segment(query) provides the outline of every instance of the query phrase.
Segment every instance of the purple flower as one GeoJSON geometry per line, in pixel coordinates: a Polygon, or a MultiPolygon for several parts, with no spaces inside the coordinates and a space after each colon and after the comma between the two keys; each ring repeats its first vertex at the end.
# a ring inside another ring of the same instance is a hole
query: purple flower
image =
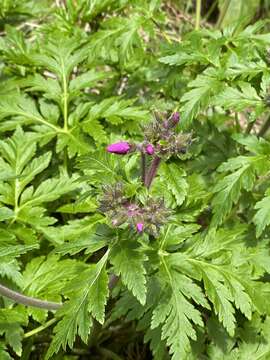
{"type": "Polygon", "coordinates": [[[152,144],[148,144],[146,147],[146,153],[149,155],[153,155],[155,151],[155,150],[152,144]]]}
{"type": "Polygon", "coordinates": [[[140,233],[143,231],[144,225],[143,223],[137,223],[136,226],[137,231],[140,233]]]}
{"type": "Polygon", "coordinates": [[[126,154],[130,151],[131,147],[129,143],[127,142],[121,141],[123,142],[119,142],[108,145],[106,149],[107,151],[108,152],[116,154],[126,154]]]}
{"type": "Polygon", "coordinates": [[[177,125],[180,119],[180,116],[179,112],[174,112],[171,117],[172,121],[174,124],[175,125],[177,125]]]}

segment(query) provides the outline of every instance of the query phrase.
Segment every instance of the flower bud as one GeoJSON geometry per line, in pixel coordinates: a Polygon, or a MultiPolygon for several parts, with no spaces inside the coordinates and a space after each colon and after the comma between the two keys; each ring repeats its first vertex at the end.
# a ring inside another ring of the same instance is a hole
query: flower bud
{"type": "Polygon", "coordinates": [[[146,153],[149,155],[153,155],[155,151],[154,146],[152,144],[148,144],[146,147],[146,153]]]}
{"type": "Polygon", "coordinates": [[[165,129],[169,129],[170,125],[168,120],[166,120],[163,122],[163,126],[165,129]]]}
{"type": "Polygon", "coordinates": [[[177,125],[180,119],[180,115],[179,112],[174,112],[171,117],[171,119],[174,125],[177,125]]]}
{"type": "Polygon", "coordinates": [[[106,149],[107,151],[108,152],[116,154],[126,154],[130,151],[131,147],[129,143],[127,142],[121,141],[123,142],[119,142],[108,145],[106,149]]]}
{"type": "Polygon", "coordinates": [[[143,223],[137,223],[136,226],[137,231],[140,233],[143,231],[144,225],[143,223]]]}

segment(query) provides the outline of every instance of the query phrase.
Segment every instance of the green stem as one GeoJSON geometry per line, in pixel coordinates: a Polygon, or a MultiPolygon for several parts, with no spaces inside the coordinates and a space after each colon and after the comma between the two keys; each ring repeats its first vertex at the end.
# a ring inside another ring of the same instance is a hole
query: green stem
{"type": "Polygon", "coordinates": [[[223,7],[221,9],[218,20],[216,26],[216,28],[220,28],[221,25],[223,20],[224,20],[226,14],[229,7],[230,3],[231,0],[225,0],[223,7]]]}
{"type": "Polygon", "coordinates": [[[200,28],[201,12],[201,0],[196,0],[196,17],[195,26],[195,30],[199,30],[200,28]]]}
{"type": "Polygon", "coordinates": [[[62,74],[63,93],[63,111],[64,125],[63,129],[64,131],[68,131],[68,90],[67,80],[64,69],[64,64],[62,59],[61,58],[62,74]]]}
{"type": "Polygon", "coordinates": [[[213,1],[213,2],[204,18],[205,21],[207,22],[210,17],[215,9],[217,5],[218,1],[219,0],[217,0],[213,1]]]}
{"type": "Polygon", "coordinates": [[[24,338],[27,338],[37,334],[38,333],[49,327],[57,321],[57,320],[58,319],[54,318],[48,321],[44,324],[24,334],[24,338]]]}
{"type": "MultiPolygon", "coordinates": [[[[14,184],[14,212],[16,216],[17,216],[17,215],[19,208],[19,202],[18,204],[19,200],[20,188],[20,183],[17,177],[16,178],[14,184]]],[[[16,176],[18,176],[17,173],[16,176]]]]}

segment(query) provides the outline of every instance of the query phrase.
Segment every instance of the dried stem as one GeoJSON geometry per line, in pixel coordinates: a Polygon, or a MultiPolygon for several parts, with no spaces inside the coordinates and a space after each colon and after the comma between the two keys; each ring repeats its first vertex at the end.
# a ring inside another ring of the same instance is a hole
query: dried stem
{"type": "Polygon", "coordinates": [[[260,137],[264,136],[266,132],[267,132],[270,127],[270,116],[265,122],[259,132],[258,135],[260,137]]]}
{"type": "Polygon", "coordinates": [[[248,134],[250,133],[252,129],[255,124],[255,121],[251,122],[248,123],[246,128],[245,133],[248,134]]]}

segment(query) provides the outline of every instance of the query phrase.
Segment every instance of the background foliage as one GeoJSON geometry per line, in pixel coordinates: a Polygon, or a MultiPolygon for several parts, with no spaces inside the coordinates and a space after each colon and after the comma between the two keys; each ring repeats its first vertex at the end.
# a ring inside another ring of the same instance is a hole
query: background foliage
{"type": "Polygon", "coordinates": [[[0,78],[0,154],[0,273],[1,283],[26,295],[57,302],[65,301],[64,306],[56,312],[17,305],[4,297],[0,299],[0,359],[56,359],[63,360],[94,359],[170,359],[261,360],[270,358],[270,308],[269,303],[270,147],[269,136],[270,38],[268,18],[270,5],[268,0],[179,1],[143,0],[38,0],[0,0],[0,78]],[[181,116],[179,131],[192,131],[195,140],[188,154],[163,163],[150,191],[152,195],[164,197],[165,204],[175,211],[156,240],[129,230],[115,230],[97,207],[103,185],[121,180],[129,197],[138,196],[144,202],[145,192],[138,179],[137,154],[122,159],[105,153],[106,144],[121,139],[143,140],[141,126],[148,123],[158,111],[168,113],[179,109],[181,116]],[[121,278],[111,293],[108,287],[110,274],[118,274],[121,278]]]}

